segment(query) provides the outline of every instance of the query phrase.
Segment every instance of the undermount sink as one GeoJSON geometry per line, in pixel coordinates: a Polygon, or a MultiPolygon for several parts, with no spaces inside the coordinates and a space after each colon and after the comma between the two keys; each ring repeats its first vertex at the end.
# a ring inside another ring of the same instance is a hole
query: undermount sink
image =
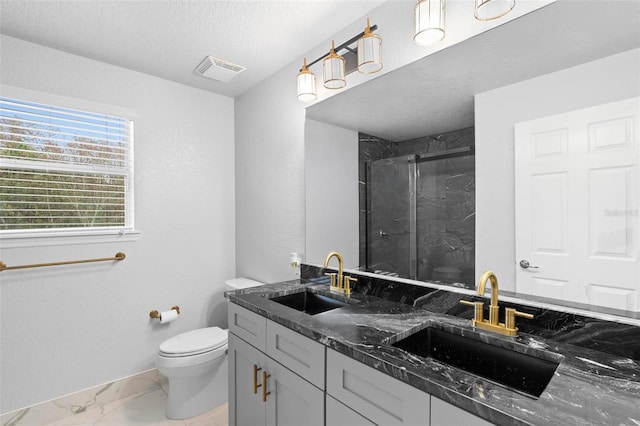
{"type": "Polygon", "coordinates": [[[315,315],[348,305],[347,303],[319,294],[313,293],[305,290],[301,292],[272,298],[271,300],[310,315],[315,315]]]}
{"type": "Polygon", "coordinates": [[[553,376],[563,356],[553,353],[537,350],[536,355],[526,354],[509,348],[498,346],[438,328],[427,327],[391,345],[423,358],[430,358],[500,384],[514,390],[536,398],[540,396],[553,376]]]}

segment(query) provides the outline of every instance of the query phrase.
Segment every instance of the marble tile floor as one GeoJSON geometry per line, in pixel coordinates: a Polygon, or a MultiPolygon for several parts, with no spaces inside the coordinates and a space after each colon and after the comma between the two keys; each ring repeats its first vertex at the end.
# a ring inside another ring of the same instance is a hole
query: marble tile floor
{"type": "Polygon", "coordinates": [[[48,426],[87,426],[91,425],[100,426],[222,426],[228,426],[228,404],[226,403],[210,411],[198,416],[183,420],[168,420],[164,414],[164,408],[167,398],[166,394],[159,386],[148,392],[130,396],[113,402],[101,407],[92,409],[45,425],[48,426]]]}

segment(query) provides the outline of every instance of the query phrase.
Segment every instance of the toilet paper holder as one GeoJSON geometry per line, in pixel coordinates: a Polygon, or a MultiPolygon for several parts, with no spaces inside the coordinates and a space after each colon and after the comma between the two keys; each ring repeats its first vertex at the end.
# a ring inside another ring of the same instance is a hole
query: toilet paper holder
{"type": "MultiPolygon", "coordinates": [[[[151,310],[149,314],[150,318],[155,319],[161,319],[161,316],[159,311],[157,310],[151,310]]],[[[176,314],[180,314],[180,310],[179,306],[175,305],[170,308],[178,313],[176,314]]]]}

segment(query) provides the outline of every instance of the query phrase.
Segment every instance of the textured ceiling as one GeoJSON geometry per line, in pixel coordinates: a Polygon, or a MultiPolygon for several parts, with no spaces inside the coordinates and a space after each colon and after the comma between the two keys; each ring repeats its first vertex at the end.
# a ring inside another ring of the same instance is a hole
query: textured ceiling
{"type": "Polygon", "coordinates": [[[107,63],[127,68],[232,97],[238,96],[358,19],[363,18],[371,10],[380,5],[384,1],[302,0],[262,1],[250,0],[94,0],[90,1],[68,0],[0,0],[0,33],[107,63]],[[247,68],[227,84],[211,80],[194,73],[194,69],[208,54],[247,68]]]}

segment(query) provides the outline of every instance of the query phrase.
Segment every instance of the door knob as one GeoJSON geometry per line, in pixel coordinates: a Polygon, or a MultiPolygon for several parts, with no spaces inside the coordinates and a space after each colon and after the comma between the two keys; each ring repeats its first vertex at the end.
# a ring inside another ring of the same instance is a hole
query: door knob
{"type": "Polygon", "coordinates": [[[521,260],[519,263],[520,267],[524,269],[539,269],[537,268],[539,267],[530,265],[530,263],[526,260],[521,260]]]}

